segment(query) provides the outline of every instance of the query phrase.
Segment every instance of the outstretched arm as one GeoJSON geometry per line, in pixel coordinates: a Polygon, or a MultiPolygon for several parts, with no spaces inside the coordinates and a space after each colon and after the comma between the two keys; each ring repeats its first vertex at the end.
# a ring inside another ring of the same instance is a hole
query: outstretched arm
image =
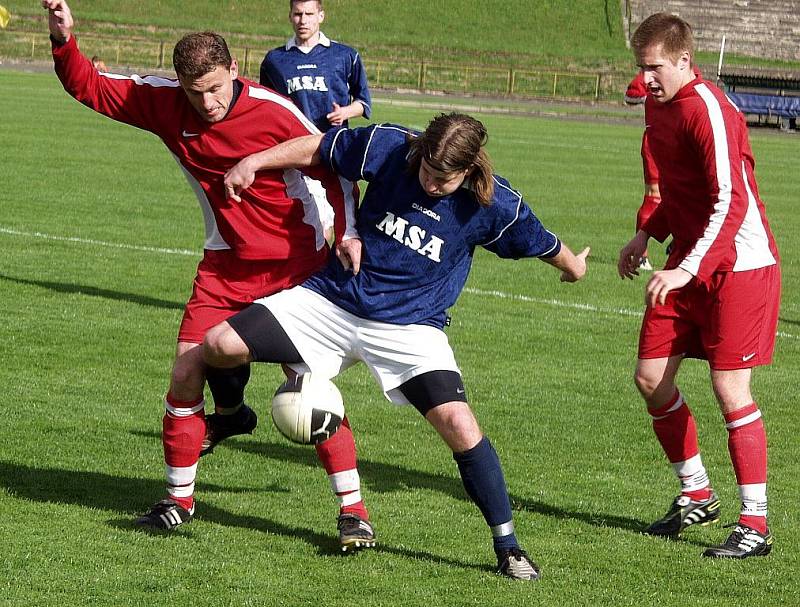
{"type": "Polygon", "coordinates": [[[50,34],[58,43],[63,44],[69,41],[74,23],[71,11],[65,0],[42,0],[41,4],[44,9],[49,10],[48,21],[50,34]]]}
{"type": "Polygon", "coordinates": [[[320,164],[319,148],[323,135],[319,134],[295,138],[244,158],[225,174],[224,178],[225,196],[241,203],[240,193],[252,185],[257,171],[308,167],[320,164]]]}
{"type": "Polygon", "coordinates": [[[560,282],[576,282],[584,276],[587,270],[587,261],[590,251],[590,247],[586,247],[576,256],[562,241],[560,250],[555,256],[541,259],[561,271],[560,282]]]}

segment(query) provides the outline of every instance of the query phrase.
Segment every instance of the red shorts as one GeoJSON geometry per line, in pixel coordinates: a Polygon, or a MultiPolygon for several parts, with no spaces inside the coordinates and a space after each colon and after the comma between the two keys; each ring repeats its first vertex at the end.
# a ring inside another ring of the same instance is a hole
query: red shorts
{"type": "Polygon", "coordinates": [[[199,263],[191,297],[186,305],[178,336],[178,342],[201,343],[207,330],[223,321],[251,304],[254,300],[298,284],[323,267],[327,259],[329,249],[325,247],[311,256],[271,260],[241,260],[230,251],[205,251],[203,259],[199,263]]]}
{"type": "Polygon", "coordinates": [[[717,370],[743,369],[771,363],[775,343],[780,301],[781,279],[778,264],[763,268],[741,272],[723,272],[714,274],[708,284],[697,284],[694,280],[687,286],[668,293],[665,304],[646,309],[640,334],[638,355],[640,359],[664,358],[679,355],[708,360],[711,368],[717,370]]]}

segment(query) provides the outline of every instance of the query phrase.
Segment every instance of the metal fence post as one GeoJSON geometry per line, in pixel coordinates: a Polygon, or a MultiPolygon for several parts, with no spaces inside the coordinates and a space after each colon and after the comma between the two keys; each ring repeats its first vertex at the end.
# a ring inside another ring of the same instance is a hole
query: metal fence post
{"type": "Polygon", "coordinates": [[[552,95],[554,98],[557,94],[558,73],[554,73],[553,84],[553,91],[552,95]]]}
{"type": "Polygon", "coordinates": [[[160,41],[159,46],[159,51],[158,62],[157,66],[159,69],[163,69],[164,65],[164,54],[165,46],[163,41],[160,41]]]}
{"type": "Polygon", "coordinates": [[[31,39],[31,58],[34,59],[35,57],[35,38],[32,34],[31,39]]]}

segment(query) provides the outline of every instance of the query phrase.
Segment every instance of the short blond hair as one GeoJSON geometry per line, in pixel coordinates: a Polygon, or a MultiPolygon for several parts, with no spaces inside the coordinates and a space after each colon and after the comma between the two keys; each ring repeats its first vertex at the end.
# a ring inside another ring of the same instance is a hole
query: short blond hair
{"type": "Polygon", "coordinates": [[[685,50],[693,57],[694,53],[694,38],[691,26],[683,19],[670,13],[660,12],[650,16],[638,26],[631,39],[631,45],[635,54],[639,57],[648,48],[655,45],[662,45],[662,52],[668,57],[675,62],[685,50]]]}

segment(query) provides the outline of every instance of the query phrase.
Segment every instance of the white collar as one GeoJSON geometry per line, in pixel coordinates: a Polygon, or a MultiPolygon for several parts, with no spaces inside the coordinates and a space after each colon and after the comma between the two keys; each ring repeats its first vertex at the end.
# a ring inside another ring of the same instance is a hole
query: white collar
{"type": "MultiPolygon", "coordinates": [[[[308,53],[316,47],[316,45],[313,47],[302,47],[297,44],[296,36],[292,36],[287,42],[285,47],[287,51],[293,48],[297,48],[299,50],[304,53],[308,53]]],[[[321,30],[319,33],[318,45],[319,44],[326,47],[330,47],[331,41],[321,30]]]]}

